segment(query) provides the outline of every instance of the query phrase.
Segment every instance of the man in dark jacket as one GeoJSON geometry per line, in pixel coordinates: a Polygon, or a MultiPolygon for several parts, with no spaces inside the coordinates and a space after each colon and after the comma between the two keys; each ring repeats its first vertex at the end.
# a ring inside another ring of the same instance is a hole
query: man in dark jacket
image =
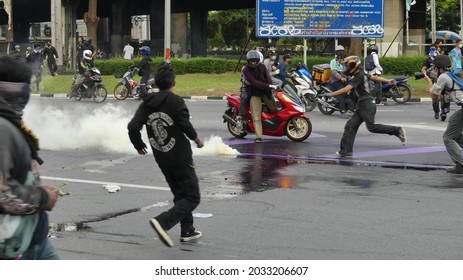
{"type": "Polygon", "coordinates": [[[48,41],[45,48],[44,47],[43,54],[44,58],[46,58],[48,67],[50,72],[50,75],[53,76],[57,75],[57,70],[58,68],[56,62],[56,58],[58,58],[58,54],[56,49],[53,45],[52,47],[51,41],[48,41]]]}
{"type": "Polygon", "coordinates": [[[192,152],[189,139],[194,140],[198,148],[203,147],[203,142],[190,122],[190,115],[183,99],[172,92],[175,82],[175,74],[169,63],[163,63],[158,66],[155,76],[156,85],[160,91],[155,94],[147,95],[145,99],[136,112],[133,118],[128,125],[128,131],[131,142],[140,155],[147,155],[147,147],[142,140],[140,131],[145,124],[148,136],[155,159],[164,175],[174,196],[174,206],[169,210],[164,212],[152,219],[150,223],[164,244],[171,248],[174,244],[167,231],[180,222],[181,228],[180,242],[185,242],[200,238],[202,233],[194,229],[192,211],[200,204],[200,195],[198,181],[195,171],[195,167],[192,157],[192,152]]]}
{"type": "Polygon", "coordinates": [[[42,49],[40,45],[41,44],[35,44],[34,47],[33,51],[26,57],[27,62],[29,63],[33,73],[35,77],[35,81],[37,93],[40,93],[40,88],[39,88],[42,78],[43,60],[42,49]]]}
{"type": "Polygon", "coordinates": [[[140,69],[139,72],[140,77],[141,76],[140,86],[141,92],[141,96],[138,98],[143,99],[147,94],[147,86],[146,84],[149,79],[151,72],[151,63],[152,59],[150,58],[151,48],[147,46],[143,46],[140,50],[139,54],[143,56],[142,60],[140,62],[136,67],[140,69]]]}
{"type": "MultiPolygon", "coordinates": [[[[32,234],[22,240],[19,245],[28,248],[22,255],[22,259],[58,259],[58,255],[48,238],[48,218],[45,211],[53,209],[57,199],[57,189],[52,186],[41,184],[37,164],[42,162],[37,154],[38,146],[38,140],[35,136],[22,122],[22,113],[30,97],[30,87],[31,69],[24,63],[20,62],[9,56],[0,57],[0,185],[0,222],[5,222],[1,226],[11,227],[7,219],[28,219],[33,225],[28,228],[32,234]]],[[[2,231],[0,235],[0,242],[16,242],[11,236],[1,236],[6,233],[2,231]]],[[[13,258],[10,251],[9,257],[0,247],[0,258],[13,258]]]]}

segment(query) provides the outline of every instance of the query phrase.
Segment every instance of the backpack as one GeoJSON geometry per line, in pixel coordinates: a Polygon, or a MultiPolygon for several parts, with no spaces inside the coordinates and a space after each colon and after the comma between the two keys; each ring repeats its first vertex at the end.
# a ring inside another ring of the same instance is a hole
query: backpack
{"type": "Polygon", "coordinates": [[[365,58],[365,69],[366,71],[370,71],[374,69],[376,68],[374,67],[376,67],[374,62],[373,55],[371,54],[369,55],[365,58]]]}
{"type": "MultiPolygon", "coordinates": [[[[446,73],[451,79],[452,77],[453,82],[457,84],[460,88],[461,89],[463,90],[463,80],[453,72],[447,71],[446,73]]],[[[452,91],[454,90],[452,86],[452,91]]]]}

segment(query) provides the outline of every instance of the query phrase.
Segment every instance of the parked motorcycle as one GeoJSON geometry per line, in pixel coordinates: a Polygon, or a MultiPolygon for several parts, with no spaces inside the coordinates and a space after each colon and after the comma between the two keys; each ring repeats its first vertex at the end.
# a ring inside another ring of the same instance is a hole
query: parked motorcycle
{"type": "Polygon", "coordinates": [[[411,96],[411,91],[413,90],[412,86],[408,82],[409,76],[408,75],[404,76],[400,76],[392,77],[392,79],[396,80],[396,84],[394,85],[387,83],[381,83],[381,91],[377,91],[375,100],[376,104],[380,104],[383,99],[392,98],[395,102],[399,104],[403,104],[410,100],[411,96]]]}
{"type": "MultiPolygon", "coordinates": [[[[285,135],[293,141],[301,142],[309,137],[312,131],[312,125],[310,120],[303,112],[303,108],[292,100],[286,92],[281,89],[275,91],[277,103],[279,109],[277,113],[270,113],[267,106],[263,105],[263,110],[261,118],[264,135],[275,136],[281,136],[285,135]]],[[[237,117],[240,105],[240,98],[238,94],[226,94],[228,109],[223,114],[224,123],[226,121],[228,130],[234,137],[243,138],[249,133],[255,133],[253,121],[245,122],[242,130],[237,126],[236,117],[237,117]]],[[[248,105],[246,111],[246,115],[249,120],[253,119],[248,105]]]]}
{"type": "MultiPolygon", "coordinates": [[[[329,97],[325,96],[325,93],[335,91],[327,84],[320,84],[316,99],[318,107],[321,113],[327,115],[331,115],[336,111],[340,111],[339,106],[339,102],[338,98],[334,97],[329,97]]],[[[352,91],[345,95],[346,97],[345,102],[346,100],[346,109],[351,112],[354,112],[357,98],[356,94],[352,91]]]]}
{"type": "MultiPolygon", "coordinates": [[[[93,99],[94,102],[99,103],[104,102],[107,97],[107,90],[102,82],[100,70],[96,67],[91,67],[85,74],[85,78],[83,83],[79,89],[74,93],[73,97],[76,101],[80,101],[82,98],[87,99],[93,99]]],[[[74,76],[72,86],[74,86],[76,80],[76,76],[74,76]]]]}
{"type": "Polygon", "coordinates": [[[298,95],[303,102],[305,111],[312,111],[317,105],[317,100],[316,98],[317,92],[313,84],[313,78],[308,69],[306,65],[302,63],[298,63],[297,67],[295,68],[293,72],[296,75],[292,78],[298,95]]]}
{"type": "MultiPolygon", "coordinates": [[[[115,78],[121,78],[117,83],[114,89],[114,95],[116,99],[120,100],[124,100],[130,96],[136,98],[138,98],[141,93],[141,88],[139,84],[133,79],[134,75],[139,72],[139,68],[131,66],[122,76],[115,74],[115,78]]],[[[146,87],[148,91],[154,87],[155,79],[151,77],[147,82],[146,87]]]]}

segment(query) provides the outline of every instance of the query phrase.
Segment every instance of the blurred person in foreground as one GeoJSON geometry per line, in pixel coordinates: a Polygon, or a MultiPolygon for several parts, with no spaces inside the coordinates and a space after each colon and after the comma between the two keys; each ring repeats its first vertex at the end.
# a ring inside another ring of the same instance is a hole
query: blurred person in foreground
{"type": "Polygon", "coordinates": [[[167,232],[179,222],[181,227],[180,242],[187,242],[200,238],[203,234],[192,225],[194,221],[192,211],[200,204],[200,194],[198,181],[192,156],[191,145],[189,139],[194,140],[198,148],[203,148],[203,142],[190,122],[189,111],[182,97],[172,93],[175,85],[175,74],[169,63],[161,63],[157,68],[155,76],[155,82],[160,91],[154,94],[145,95],[144,101],[139,107],[128,125],[128,132],[130,140],[140,155],[147,155],[147,146],[142,140],[140,131],[145,125],[153,154],[174,196],[174,206],[150,220],[150,224],[159,236],[160,240],[169,248],[175,245],[167,232]]]}
{"type": "Polygon", "coordinates": [[[5,252],[7,246],[0,248],[0,258],[19,258],[28,260],[41,259],[59,259],[58,254],[49,240],[48,235],[49,224],[46,211],[52,210],[57,200],[57,188],[41,183],[37,165],[43,163],[37,153],[39,149],[38,138],[22,122],[23,111],[30,97],[30,81],[32,73],[30,68],[27,64],[17,61],[10,56],[0,57],[0,190],[0,226],[7,231],[1,230],[2,235],[9,230],[14,231],[16,226],[23,227],[19,236],[15,234],[8,236],[0,236],[0,242],[11,245],[17,251],[13,252],[5,252]]]}

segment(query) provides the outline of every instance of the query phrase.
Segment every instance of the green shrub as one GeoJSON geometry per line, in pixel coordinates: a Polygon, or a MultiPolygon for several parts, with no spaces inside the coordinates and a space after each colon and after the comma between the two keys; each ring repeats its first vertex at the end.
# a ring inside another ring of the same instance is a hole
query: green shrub
{"type": "MultiPolygon", "coordinates": [[[[190,73],[222,73],[234,71],[238,63],[238,59],[212,58],[196,57],[198,58],[180,59],[173,58],[171,62],[176,74],[179,75],[190,73]]],[[[403,56],[399,57],[384,57],[380,58],[380,62],[384,70],[384,75],[396,75],[411,74],[420,71],[423,61],[427,58],[424,56],[414,56],[412,57],[403,56]]],[[[139,57],[132,60],[125,60],[121,58],[117,58],[105,60],[96,60],[96,65],[104,75],[112,75],[115,73],[124,73],[129,66],[139,63],[142,58],[139,57]]],[[[333,57],[313,56],[307,57],[307,67],[311,70],[313,65],[322,64],[329,64],[333,57]]],[[[163,61],[163,57],[154,57],[152,63],[152,72],[154,72],[158,64],[163,61]]],[[[292,58],[293,64],[289,67],[295,67],[298,62],[302,62],[304,58],[296,56],[292,58]]],[[[241,60],[238,67],[238,72],[245,63],[245,60],[241,60]]]]}

